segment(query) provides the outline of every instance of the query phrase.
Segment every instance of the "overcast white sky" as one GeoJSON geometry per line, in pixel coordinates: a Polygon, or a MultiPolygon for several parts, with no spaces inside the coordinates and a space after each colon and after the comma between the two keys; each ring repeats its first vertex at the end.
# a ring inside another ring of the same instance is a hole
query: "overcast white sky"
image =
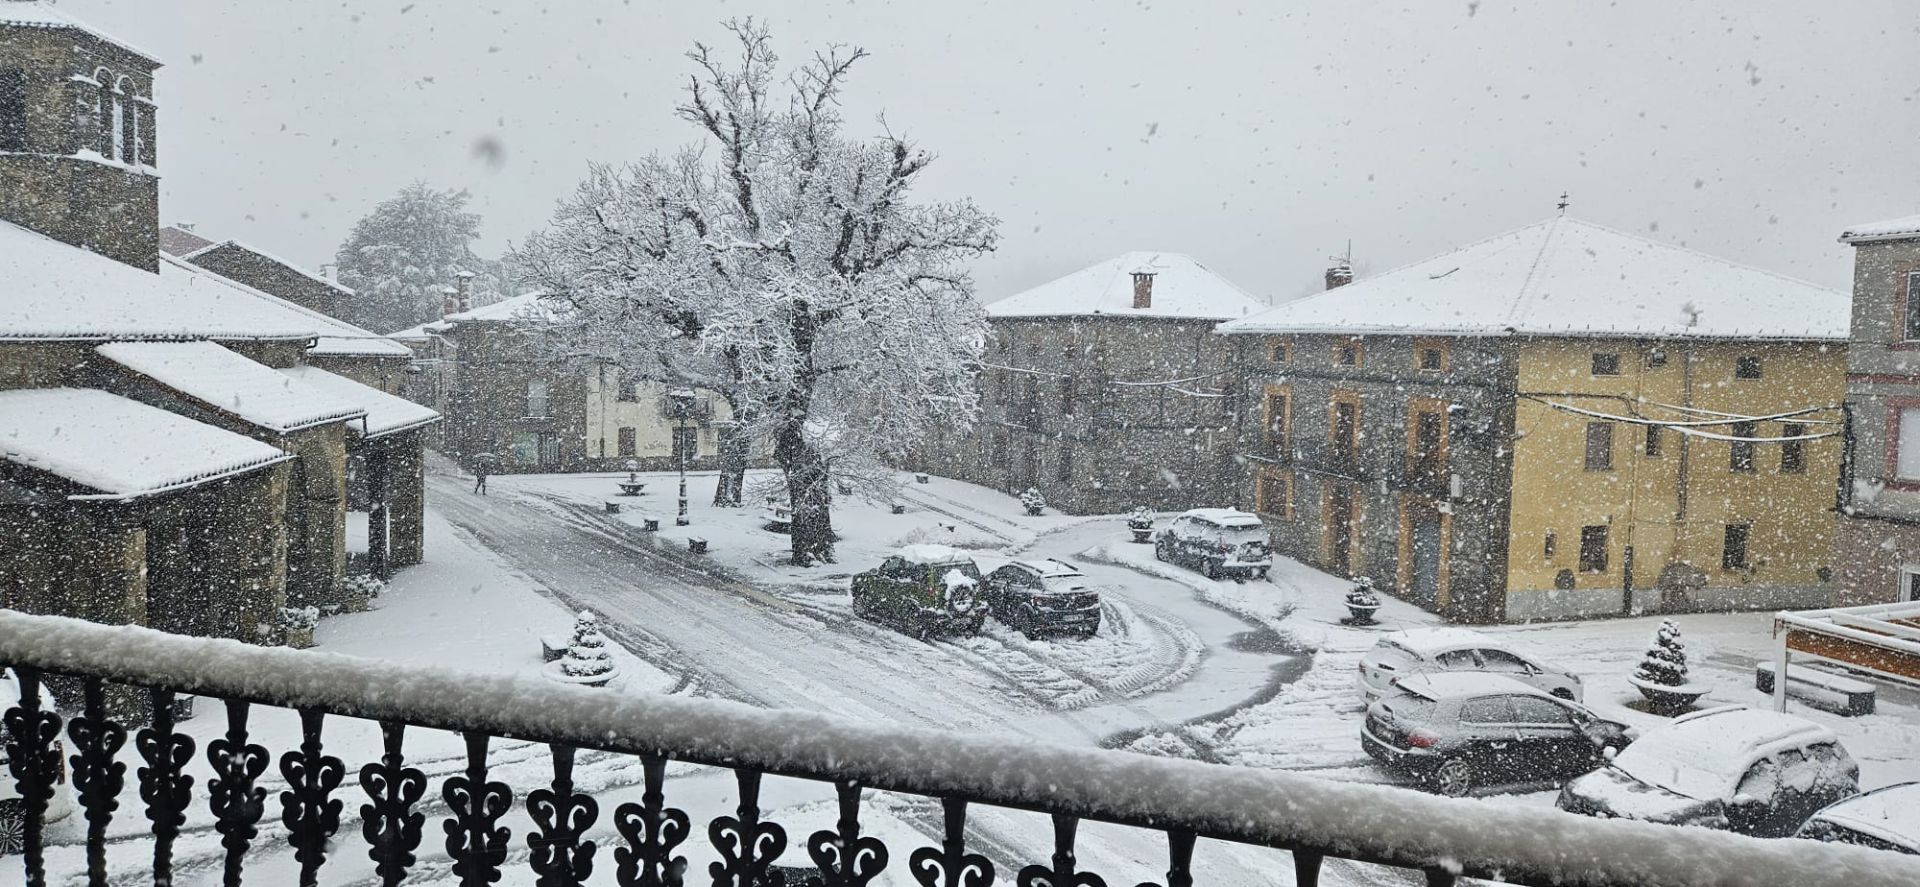
{"type": "Polygon", "coordinates": [[[1845,224],[1920,211],[1920,5],[1907,0],[1730,0],[1726,2],[1209,2],[753,2],[540,0],[63,0],[60,7],[165,59],[159,82],[163,216],[319,265],[371,205],[414,178],[473,191],[491,252],[540,225],[589,162],[629,159],[689,142],[696,133],[673,117],[694,40],[722,41],[721,18],[762,15],[790,61],[830,41],[862,45],[874,54],[856,70],[846,111],[855,131],[873,131],[875,114],[940,154],[927,196],[968,195],[1003,220],[1003,248],[976,271],[987,301],[1129,249],[1186,251],[1260,296],[1284,300],[1317,288],[1322,267],[1351,240],[1362,275],[1546,217],[1563,190],[1572,193],[1572,215],[1845,289],[1850,256],[1834,239],[1845,224]],[[488,137],[506,148],[497,169],[473,152],[488,137]]]}

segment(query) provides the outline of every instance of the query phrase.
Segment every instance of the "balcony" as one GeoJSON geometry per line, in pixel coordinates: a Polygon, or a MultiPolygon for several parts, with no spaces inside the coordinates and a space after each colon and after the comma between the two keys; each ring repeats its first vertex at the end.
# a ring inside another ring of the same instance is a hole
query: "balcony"
{"type": "MultiPolygon", "coordinates": [[[[986,887],[1007,876],[1020,887],[1105,887],[1099,875],[1080,868],[1075,841],[1083,822],[1111,824],[1166,860],[1165,887],[1192,887],[1194,858],[1219,859],[1220,842],[1274,848],[1271,865],[1315,886],[1330,860],[1399,868],[1433,886],[1480,878],[1532,885],[1868,885],[1910,883],[1912,858],[1851,847],[1753,839],[1708,831],[1589,819],[1552,811],[1495,806],[1299,775],[925,730],[891,728],[702,699],[625,694],[203,639],[0,610],[0,659],[17,669],[24,701],[5,713],[9,767],[30,812],[21,856],[0,860],[34,887],[48,883],[40,814],[68,777],[85,827],[84,848],[59,848],[86,871],[59,871],[63,883],[173,883],[175,846],[190,815],[213,826],[190,842],[212,856],[190,880],[241,885],[262,854],[292,850],[292,863],[255,866],[257,883],[336,883],[396,885],[409,876],[472,885],[536,882],[543,887],[679,887],[688,876],[679,848],[693,832],[694,812],[669,805],[667,766],[711,768],[730,774],[738,807],[713,812],[703,832],[717,855],[706,874],[713,887],[781,887],[792,870],[810,887],[861,887],[902,866],[921,887],[986,887]],[[979,806],[1043,814],[1051,825],[1050,859],[996,859],[968,842],[968,811],[979,806]],[[759,803],[767,777],[829,784],[837,801],[838,822],[795,843],[759,803]],[[863,805],[879,792],[938,801],[927,841],[891,847],[862,826],[863,805]],[[604,766],[636,764],[645,792],[616,806],[578,790],[573,765],[583,751],[604,766]],[[201,753],[168,714],[181,693],[224,702],[226,732],[201,753]],[[552,778],[517,787],[502,782],[489,743],[508,740],[551,765],[552,778]],[[249,711],[264,707],[298,712],[299,747],[269,751],[249,729],[249,711]],[[375,760],[344,762],[326,743],[349,720],[378,723],[383,747],[375,760]],[[431,785],[406,739],[458,733],[466,752],[431,785]],[[77,679],[85,702],[69,721],[41,708],[35,686],[55,673],[77,679]],[[133,734],[109,712],[128,684],[151,701],[154,724],[133,734]],[[513,807],[522,805],[535,827],[521,839],[511,834],[513,807]],[[271,763],[285,787],[270,804],[262,779],[271,763]],[[202,753],[214,776],[198,782],[186,770],[202,753]],[[444,855],[421,847],[430,814],[444,855]]],[[[1345,882],[1405,883],[1406,876],[1336,863],[1345,882]]]]}

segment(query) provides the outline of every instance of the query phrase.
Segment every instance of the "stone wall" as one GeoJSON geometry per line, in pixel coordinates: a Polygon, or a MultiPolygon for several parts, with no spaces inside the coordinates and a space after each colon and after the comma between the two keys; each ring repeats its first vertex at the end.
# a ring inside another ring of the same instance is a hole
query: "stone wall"
{"type": "Polygon", "coordinates": [[[225,243],[192,256],[191,263],[233,280],[315,311],[335,317],[349,316],[354,297],[274,258],[257,253],[237,244],[225,243]]]}
{"type": "Polygon", "coordinates": [[[1213,321],[1088,317],[995,319],[980,379],[980,417],[968,433],[936,432],[913,458],[915,467],[1013,493],[1035,486],[1057,510],[1079,514],[1123,512],[1141,504],[1160,511],[1235,504],[1240,471],[1231,459],[1233,402],[1226,374],[1231,362],[1227,343],[1212,333],[1213,321]],[[1178,380],[1178,385],[1124,384],[1178,380]]]}

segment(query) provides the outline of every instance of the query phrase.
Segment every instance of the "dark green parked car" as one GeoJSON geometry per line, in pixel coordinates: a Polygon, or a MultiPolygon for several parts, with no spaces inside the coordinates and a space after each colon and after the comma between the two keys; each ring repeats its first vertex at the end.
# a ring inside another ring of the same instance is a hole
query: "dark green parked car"
{"type": "Polygon", "coordinates": [[[959,550],[944,546],[923,544],[904,547],[875,569],[854,575],[851,585],[851,605],[856,616],[887,624],[920,638],[943,633],[978,634],[989,610],[980,592],[981,572],[970,556],[959,550]]]}

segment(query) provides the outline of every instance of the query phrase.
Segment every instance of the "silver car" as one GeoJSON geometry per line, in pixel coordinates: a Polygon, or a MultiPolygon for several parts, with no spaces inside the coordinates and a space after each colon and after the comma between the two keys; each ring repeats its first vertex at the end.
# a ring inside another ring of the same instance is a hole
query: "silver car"
{"type": "Polygon", "coordinates": [[[1375,700],[1388,691],[1394,679],[1408,675],[1433,672],[1482,672],[1506,676],[1564,700],[1583,701],[1584,691],[1581,679],[1566,668],[1537,660],[1492,637],[1466,629],[1447,627],[1404,630],[1383,637],[1361,658],[1357,683],[1366,699],[1375,700]]]}

